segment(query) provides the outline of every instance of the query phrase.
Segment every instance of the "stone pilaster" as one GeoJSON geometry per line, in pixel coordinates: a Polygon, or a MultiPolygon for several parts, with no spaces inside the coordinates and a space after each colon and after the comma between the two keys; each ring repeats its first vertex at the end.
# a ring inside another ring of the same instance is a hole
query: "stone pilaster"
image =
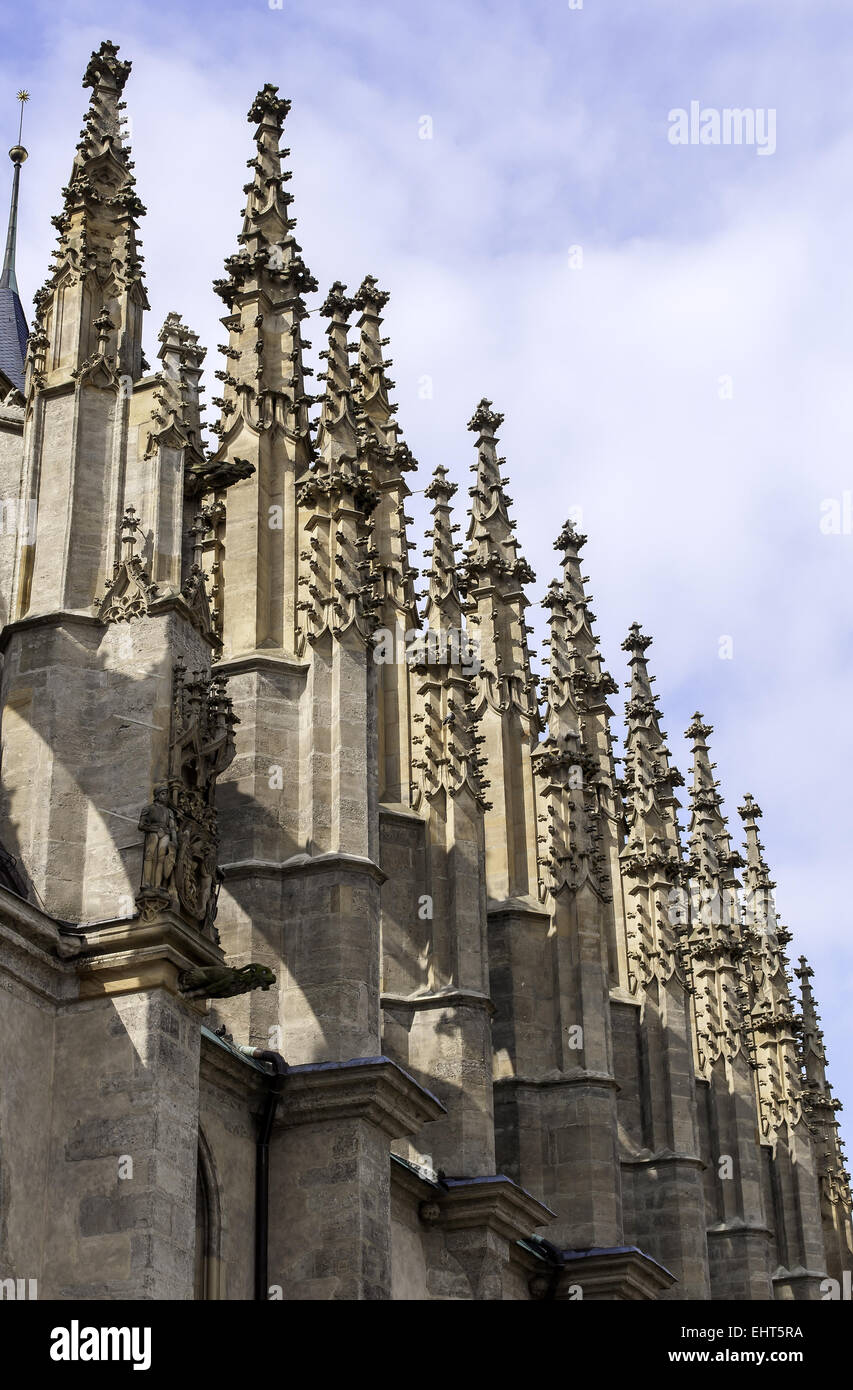
{"type": "MultiPolygon", "coordinates": [[[[382,808],[390,854],[392,827],[422,854],[423,872],[414,897],[391,883],[383,901],[384,1035],[404,1065],[425,1085],[428,1076],[448,1115],[411,1141],[409,1156],[454,1173],[475,1176],[495,1173],[489,985],[487,951],[482,787],[479,773],[478,736],[471,700],[475,654],[469,647],[456,571],[450,501],[455,490],[440,467],[426,492],[434,504],[425,629],[413,663],[416,703],[412,792],[417,818],[382,808]]],[[[402,864],[395,864],[396,873],[407,877],[402,864]]]]}
{"type": "Polygon", "coordinates": [[[441,1104],[389,1059],[381,1056],[355,1058],[346,1063],[297,1066],[288,1071],[272,1152],[271,1210],[276,1214],[270,1234],[270,1280],[282,1288],[284,1300],[390,1300],[392,1283],[389,1145],[391,1141],[416,1130],[442,1113],[441,1104]]]}

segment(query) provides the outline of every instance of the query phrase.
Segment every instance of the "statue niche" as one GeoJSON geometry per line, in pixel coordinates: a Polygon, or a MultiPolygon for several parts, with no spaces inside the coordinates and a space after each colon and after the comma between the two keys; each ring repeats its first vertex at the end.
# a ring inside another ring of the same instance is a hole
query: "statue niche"
{"type": "Polygon", "coordinates": [[[144,919],[170,905],[213,941],[219,941],[214,923],[222,874],[216,863],[219,843],[214,799],[216,778],[231,762],[235,753],[234,730],[237,721],[222,678],[197,671],[189,675],[181,660],[173,667],[173,693],[170,735],[168,781],[154,788],[154,799],[140,814],[139,827],[145,834],[142,882],[137,902],[144,919]]]}

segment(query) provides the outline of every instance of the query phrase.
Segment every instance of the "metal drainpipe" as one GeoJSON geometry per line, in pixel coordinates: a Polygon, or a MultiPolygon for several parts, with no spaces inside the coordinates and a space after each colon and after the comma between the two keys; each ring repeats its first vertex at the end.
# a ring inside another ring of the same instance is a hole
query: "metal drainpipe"
{"type": "Polygon", "coordinates": [[[240,1045],[239,1051],[257,1061],[270,1063],[276,1069],[271,1077],[264,1109],[259,1119],[256,1147],[255,1202],[254,1301],[267,1301],[269,1288],[268,1253],[269,1213],[269,1142],[287,1070],[285,1059],[277,1052],[240,1045]]]}

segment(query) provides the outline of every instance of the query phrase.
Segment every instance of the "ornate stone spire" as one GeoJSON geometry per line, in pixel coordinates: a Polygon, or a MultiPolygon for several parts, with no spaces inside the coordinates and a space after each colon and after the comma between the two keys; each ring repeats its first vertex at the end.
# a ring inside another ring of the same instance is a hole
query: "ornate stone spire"
{"type": "Polygon", "coordinates": [[[588,538],[578,532],[571,520],[566,522],[554,546],[563,553],[563,585],[568,617],[567,640],[571,677],[580,717],[581,736],[587,751],[596,761],[595,783],[600,790],[603,810],[606,800],[608,815],[615,816],[615,771],[609,722],[613,714],[607,702],[608,695],[617,693],[618,685],[604,668],[597,637],[593,630],[595,615],[591,609],[592,596],[585,592],[586,577],[581,574],[580,551],[588,538]]]}
{"type": "Polygon", "coordinates": [[[223,322],[230,332],[230,344],[223,349],[227,367],[215,375],[224,383],[223,396],[212,398],[222,414],[214,430],[224,445],[236,432],[240,415],[256,430],[276,424],[304,442],[308,435],[308,408],[314,400],[305,391],[305,378],[312,373],[303,365],[303,348],[311,346],[301,338],[300,322],[308,315],[303,296],[318,286],[305,265],[293,233],[296,221],[288,215],[293,197],[284,187],[292,175],[282,169],[282,158],[291,152],[280,148],[284,120],[291,102],[278,96],[278,88],[268,83],[257,95],[246,118],[256,126],[256,154],[247,162],[253,177],[243,188],[247,198],[238,252],[225,259],[226,278],[213,283],[230,312],[223,322]]]}
{"type": "Polygon", "coordinates": [[[378,601],[371,543],[373,524],[368,520],[378,501],[368,470],[359,458],[346,329],[353,305],[341,282],[335,281],[320,311],[328,320],[328,347],[319,355],[327,361],[327,368],[320,378],[326,382],[317,434],[316,458],[312,470],[298,492],[298,503],[305,513],[304,546],[300,554],[297,650],[302,652],[306,640],[314,643],[326,629],[340,636],[354,625],[365,641],[375,630],[378,601]]]}
{"type": "Polygon", "coordinates": [[[328,319],[327,338],[328,346],[318,355],[326,361],[326,370],[318,375],[318,380],[325,381],[316,445],[319,468],[330,473],[343,462],[355,465],[357,454],[357,430],[352,377],[348,354],[348,324],[354,305],[354,300],[346,296],[346,286],[337,280],[332,286],[320,310],[321,314],[328,319]]]}
{"type": "Polygon", "coordinates": [[[476,435],[477,461],[471,466],[476,475],[476,483],[469,491],[472,498],[466,551],[465,580],[472,620],[477,624],[483,670],[480,678],[486,697],[495,709],[514,707],[529,723],[531,732],[538,737],[541,727],[535,680],[531,672],[525,615],[529,602],[523,586],[536,578],[520,551],[508,510],[512,500],[507,494],[500,467],[506,462],[497,456],[497,431],[505,417],[491,410],[491,401],[482,399],[467,427],[476,435]]]}
{"type": "Polygon", "coordinates": [[[626,843],[620,857],[625,881],[628,920],[633,924],[628,933],[631,986],[646,985],[653,974],[667,979],[680,967],[679,936],[680,915],[671,910],[685,873],[677,817],[679,802],[674,789],[684,784],[680,772],[670,765],[670,756],[660,722],[645,653],[652,641],[635,621],[621,647],[628,653],[631,675],[626,713],[626,732],[623,787],[625,799],[626,843]]]}
{"type": "Polygon", "coordinates": [[[670,752],[665,743],[666,733],[661,730],[658,709],[659,699],[652,692],[651,685],[655,678],[649,675],[645,652],[653,640],[643,634],[638,623],[633,623],[621,648],[628,653],[631,670],[630,698],[626,704],[626,744],[624,786],[629,841],[622,859],[626,863],[635,853],[645,856],[646,862],[661,856],[667,865],[681,861],[681,851],[677,812],[680,804],[674,790],[685,782],[680,772],[670,765],[670,752]]]}
{"type": "Polygon", "coordinates": [[[53,270],[36,297],[38,326],[47,340],[34,342],[37,382],[59,373],[80,373],[99,361],[112,365],[117,373],[136,379],[143,375],[142,314],[148,305],[137,238],[137,222],[145,210],[136,192],[131,154],[122,137],[123,92],[132,64],[119,60],[117,46],[105,40],[91,58],[82,83],[93,91],[67,186],[63,191],[63,211],[52,220],[59,234],[53,270]]]}
{"type": "Polygon", "coordinates": [[[546,701],[546,735],[533,757],[541,791],[542,803],[537,841],[539,847],[540,897],[555,896],[567,888],[576,893],[585,881],[606,898],[610,896],[605,857],[602,852],[600,832],[587,814],[596,768],[581,740],[579,714],[571,678],[569,601],[564,588],[557,580],[551,582],[542,605],[549,610],[548,671],[544,689],[546,701]]]}
{"type": "MultiPolygon", "coordinates": [[[[594,616],[585,589],[586,578],[582,575],[579,554],[587,539],[568,520],[553,545],[561,553],[563,574],[559,590],[562,614],[560,622],[559,661],[555,663],[554,633],[552,631],[552,665],[549,703],[554,701],[557,677],[570,680],[582,758],[585,813],[593,843],[596,847],[595,866],[601,893],[609,899],[619,881],[622,809],[616,798],[616,782],[610,723],[612,712],[606,698],[619,688],[604,668],[597,638],[593,631],[594,616]]],[[[608,925],[608,949],[614,969],[616,948],[613,920],[608,925]]]]}
{"type": "Polygon", "coordinates": [[[411,565],[407,527],[413,521],[404,508],[410,491],[404,474],[418,467],[393,418],[396,407],[388,399],[393,383],[386,375],[392,363],[382,355],[388,340],[381,337],[381,312],[390,296],[378,288],[375,278],[367,274],[354,297],[359,316],[358,364],[354,371],[359,463],[366,471],[378,499],[369,527],[369,544],[365,554],[378,601],[377,611],[376,658],[378,666],[380,802],[408,805],[414,793],[411,747],[414,694],[406,654],[406,635],[422,626],[413,585],[419,571],[411,565]]]}
{"type": "Polygon", "coordinates": [[[836,1115],[843,1107],[833,1095],[827,1077],[827,1060],[820,1020],[811,984],[814,972],[802,955],[796,973],[801,986],[801,1020],[800,1057],[805,1076],[803,1099],[806,1115],[813,1133],[818,1173],[821,1189],[828,1268],[833,1277],[840,1278],[844,1269],[849,1269],[853,1246],[851,1231],[851,1199],[850,1174],[847,1169],[836,1115]]]}
{"type": "Polygon", "coordinates": [[[775,884],[770,877],[769,869],[764,858],[764,849],[759,837],[757,821],[762,815],[762,810],[750,793],[746,793],[738,812],[744,824],[746,856],[743,877],[745,919],[748,924],[764,930],[774,930],[776,921],[773,891],[775,884]]]}
{"type": "Polygon", "coordinates": [[[744,861],[732,847],[706,738],[714,731],[697,711],[686,734],[694,742],[689,842],[690,850],[690,911],[689,954],[695,977],[699,1059],[700,1070],[723,1054],[730,1060],[743,1047],[754,1061],[749,1015],[749,998],[741,966],[742,949],[738,881],[735,870],[744,861]]]}
{"type": "Polygon", "coordinates": [[[802,1109],[801,1084],[794,1011],[790,990],[789,962],[784,949],[793,934],[778,922],[773,895],[774,883],[771,879],[757,827],[762,811],[750,793],[738,809],[744,824],[746,839],[746,857],[743,875],[743,962],[748,984],[752,1026],[756,1050],[758,1092],[762,1129],[765,1135],[775,1135],[784,1120],[793,1125],[799,1121],[802,1109]]]}
{"type": "Polygon", "coordinates": [[[185,456],[187,490],[191,496],[197,491],[196,476],[206,463],[201,430],[200,379],[206,351],[200,346],[198,336],[183,323],[180,315],[173,311],[168,314],[158,337],[159,344],[158,357],[162,365],[157,375],[156,402],[146,453],[147,457],[160,440],[171,437],[188,451],[185,456]]]}
{"type": "Polygon", "coordinates": [[[18,141],[8,152],[14,168],[7,237],[0,281],[0,370],[22,393],[24,389],[25,361],[28,337],[27,325],[20,299],[15,270],[18,208],[21,166],[29,154],[21,143],[24,106],[30,95],[24,90],[17,95],[21,106],[18,141]]]}
{"type": "Polygon", "coordinates": [[[843,1107],[834,1097],[827,1076],[827,1058],[823,1033],[811,982],[815,974],[805,956],[801,956],[795,973],[800,982],[801,1060],[805,1076],[805,1103],[812,1125],[816,1126],[829,1152],[824,1151],[824,1171],[849,1183],[849,1175],[845,1171],[838,1140],[838,1125],[834,1115],[843,1107]]]}
{"type": "Polygon", "coordinates": [[[416,788],[415,805],[419,804],[421,794],[433,795],[442,787],[454,797],[465,785],[480,805],[486,804],[478,745],[484,742],[476,719],[475,685],[472,674],[476,656],[464,626],[463,605],[456,565],[456,546],[450,501],[458,487],[448,481],[447,469],[440,464],[424,494],[432,501],[432,527],[425,534],[431,542],[425,628],[414,665],[421,679],[418,689],[419,705],[413,721],[419,730],[413,735],[413,780],[416,788]]]}
{"type": "Polygon", "coordinates": [[[693,740],[693,775],[691,791],[690,842],[691,876],[700,896],[698,921],[694,916],[694,926],[698,929],[706,925],[711,929],[713,940],[721,934],[724,939],[734,941],[739,935],[738,879],[734,870],[744,862],[739,853],[732,849],[726,819],[722,812],[722,800],[718,792],[719,782],[714,779],[707,738],[714,729],[703,722],[701,713],[696,712],[685,736],[693,740]]]}
{"type": "Polygon", "coordinates": [[[308,314],[303,295],[317,288],[293,235],[292,196],[285,188],[291,173],[282,170],[282,158],[291,152],[280,149],[283,125],[290,103],[269,83],[256,96],[247,117],[255,127],[255,153],[247,162],[253,177],[244,187],[246,198],[238,251],[224,261],[228,277],[213,284],[230,311],[222,320],[230,339],[220,347],[226,366],[214,375],[223,383],[222,394],[211,399],[221,415],[213,429],[220,443],[208,467],[207,490],[219,511],[216,558],[225,658],[266,648],[293,654],[304,637],[298,630],[298,578],[300,542],[296,489],[308,472],[313,454],[308,411],[315,398],[306,392],[305,380],[312,372],[303,362],[303,351],[312,345],[301,336],[301,323],[308,314]]]}
{"type": "Polygon", "coordinates": [[[508,510],[510,503],[500,471],[496,434],[503,417],[492,411],[490,401],[481,400],[468,426],[477,438],[476,483],[469,491],[471,502],[463,577],[468,619],[478,651],[479,667],[476,677],[476,711],[485,735],[486,769],[495,805],[487,811],[486,835],[488,896],[496,903],[518,899],[538,900],[539,880],[536,848],[537,796],[532,757],[542,729],[535,680],[531,672],[525,616],[529,601],[523,585],[536,578],[519,552],[508,510]]]}
{"type": "Polygon", "coordinates": [[[355,401],[360,460],[368,469],[379,498],[375,519],[376,564],[382,575],[382,624],[391,628],[399,618],[407,629],[419,626],[414,583],[418,571],[410,565],[407,525],[412,523],[405,511],[405,501],[412,494],[403,474],[417,469],[417,463],[402,438],[394,416],[397,406],[389,401],[389,392],[395,384],[386,374],[393,361],[384,358],[383,350],[389,341],[380,336],[382,320],[381,313],[390,295],[379,289],[375,277],[367,275],[352,300],[360,312],[359,320],[358,361],[353,373],[356,385],[355,401]]]}
{"type": "Polygon", "coordinates": [[[432,480],[425,490],[425,496],[432,501],[432,527],[425,534],[431,542],[427,576],[429,581],[425,619],[429,630],[461,633],[463,625],[463,602],[457,565],[457,554],[460,547],[453,537],[460,527],[452,522],[451,500],[457,491],[457,484],[448,482],[448,470],[442,465],[437,465],[432,480]]]}

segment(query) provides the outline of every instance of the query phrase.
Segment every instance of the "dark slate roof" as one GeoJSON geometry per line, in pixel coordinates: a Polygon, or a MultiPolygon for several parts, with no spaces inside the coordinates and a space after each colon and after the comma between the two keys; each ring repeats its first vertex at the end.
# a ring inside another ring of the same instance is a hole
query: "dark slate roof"
{"type": "Polygon", "coordinates": [[[24,388],[24,362],[28,338],[28,330],[21,301],[17,292],[7,285],[0,284],[0,369],[22,392],[24,388]]]}

